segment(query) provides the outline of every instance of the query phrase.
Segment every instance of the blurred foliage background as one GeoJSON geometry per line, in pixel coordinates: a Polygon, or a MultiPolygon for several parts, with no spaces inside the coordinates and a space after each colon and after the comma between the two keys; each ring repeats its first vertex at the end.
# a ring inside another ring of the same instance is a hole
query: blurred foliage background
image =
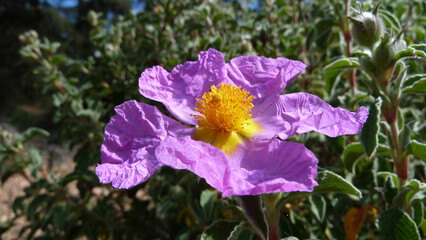
{"type": "MultiPolygon", "coordinates": [[[[158,106],[160,110],[167,114],[163,106],[140,95],[138,91],[138,78],[145,69],[160,64],[168,70],[179,64],[196,60],[199,51],[214,48],[221,51],[227,60],[240,55],[256,55],[268,57],[284,57],[302,61],[309,66],[284,92],[308,92],[319,96],[333,106],[340,106],[354,111],[360,105],[369,105],[372,92],[368,83],[369,76],[361,70],[325,71],[327,65],[345,57],[355,57],[358,46],[351,40],[350,24],[346,16],[351,15],[356,3],[346,0],[291,1],[205,0],[87,0],[63,1],[23,0],[0,1],[0,184],[4,187],[14,175],[26,182],[24,190],[15,198],[0,204],[7,204],[11,211],[0,219],[0,239],[197,239],[215,221],[245,222],[245,217],[233,198],[221,199],[219,194],[191,173],[163,167],[149,181],[129,190],[119,190],[107,185],[101,185],[93,170],[100,161],[100,150],[105,126],[113,114],[115,106],[132,99],[158,106]],[[68,166],[60,168],[61,154],[69,155],[68,166]],[[58,146],[63,152],[52,154],[49,145],[58,146]]],[[[320,166],[341,176],[362,192],[362,199],[341,194],[327,194],[301,197],[285,203],[280,216],[281,237],[294,236],[301,239],[389,239],[379,231],[377,220],[380,213],[398,205],[398,199],[406,198],[404,213],[424,237],[426,226],[424,219],[424,184],[426,173],[424,153],[410,156],[409,175],[411,188],[401,195],[396,182],[385,132],[377,132],[378,143],[373,154],[359,145],[356,136],[330,138],[312,133],[295,137],[291,140],[304,143],[318,157],[320,166]]],[[[426,3],[421,0],[398,1],[388,0],[382,2],[379,13],[388,32],[394,35],[401,32],[406,45],[425,43],[426,3]]],[[[424,89],[401,98],[399,114],[400,130],[406,125],[412,130],[407,134],[422,147],[426,139],[424,89]]],[[[403,60],[408,67],[407,74],[424,80],[425,61],[416,56],[403,60]]],[[[249,226],[240,232],[238,239],[258,239],[249,226]]],[[[363,1],[365,10],[373,8],[377,2],[363,1]]]]}

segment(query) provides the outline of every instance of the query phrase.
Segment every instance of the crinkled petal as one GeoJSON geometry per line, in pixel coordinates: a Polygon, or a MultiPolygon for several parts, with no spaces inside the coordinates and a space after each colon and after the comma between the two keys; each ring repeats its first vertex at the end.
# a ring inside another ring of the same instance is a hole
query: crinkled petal
{"type": "Polygon", "coordinates": [[[237,195],[253,195],[277,192],[308,191],[312,191],[313,187],[317,185],[315,178],[317,170],[317,160],[312,152],[299,143],[281,141],[276,139],[268,141],[249,141],[244,145],[240,147],[237,153],[229,157],[229,161],[231,165],[229,181],[226,188],[223,192],[222,197],[237,195]]]}
{"type": "Polygon", "coordinates": [[[254,105],[258,105],[271,96],[280,94],[284,89],[294,78],[297,75],[307,67],[304,63],[284,58],[276,58],[276,59],[254,56],[242,56],[231,59],[230,64],[227,64],[227,77],[237,86],[242,86],[242,88],[250,92],[250,94],[254,96],[253,103],[254,105]]]}
{"type": "Polygon", "coordinates": [[[228,170],[229,162],[223,152],[209,144],[200,141],[196,141],[189,137],[176,138],[172,137],[167,138],[156,148],[156,157],[161,164],[177,169],[186,169],[194,173],[198,176],[205,179],[209,185],[221,191],[227,187],[229,174],[228,170]]]}
{"type": "Polygon", "coordinates": [[[113,186],[119,188],[130,188],[147,180],[161,165],[157,160],[155,156],[155,150],[160,143],[168,136],[182,136],[190,133],[190,129],[181,125],[176,121],[164,115],[155,107],[134,101],[129,101],[115,107],[116,115],[112,117],[106,127],[104,141],[101,147],[101,152],[102,164],[97,166],[96,171],[99,178],[102,183],[112,183],[113,186]]]}
{"type": "Polygon", "coordinates": [[[314,155],[301,144],[290,142],[283,142],[278,140],[266,141],[249,141],[242,146],[234,155],[226,156],[218,149],[210,145],[203,142],[195,141],[189,137],[179,138],[175,138],[169,137],[158,146],[156,150],[156,156],[158,160],[162,165],[166,165],[176,169],[186,169],[205,179],[208,184],[218,190],[223,192],[222,197],[226,197],[234,195],[253,195],[284,191],[288,192],[293,191],[312,191],[313,187],[317,185],[315,179],[317,168],[317,160],[314,155]]]}
{"type": "Polygon", "coordinates": [[[272,97],[263,103],[254,107],[252,111],[252,118],[259,126],[260,131],[250,138],[257,139],[270,139],[278,137],[282,139],[286,139],[296,134],[300,117],[293,114],[287,114],[284,110],[283,102],[279,100],[280,96],[278,95],[273,98],[272,97]]]}
{"type": "Polygon", "coordinates": [[[222,53],[213,49],[204,52],[200,52],[198,62],[187,62],[183,65],[179,65],[174,68],[170,74],[161,67],[157,66],[146,70],[142,73],[139,82],[139,90],[142,95],[146,97],[163,103],[170,112],[178,119],[185,123],[194,125],[198,122],[190,114],[198,114],[194,109],[196,102],[196,98],[201,98],[204,93],[210,91],[210,88],[213,84],[219,86],[226,76],[225,62],[222,53]]]}
{"type": "Polygon", "coordinates": [[[360,132],[368,116],[368,111],[365,107],[361,107],[356,113],[337,107],[335,108],[326,103],[318,97],[307,93],[293,93],[280,96],[279,102],[280,110],[288,115],[292,116],[296,118],[300,118],[298,125],[297,133],[305,133],[311,131],[315,131],[319,133],[325,134],[330,137],[334,137],[347,134],[356,134],[360,132]]]}

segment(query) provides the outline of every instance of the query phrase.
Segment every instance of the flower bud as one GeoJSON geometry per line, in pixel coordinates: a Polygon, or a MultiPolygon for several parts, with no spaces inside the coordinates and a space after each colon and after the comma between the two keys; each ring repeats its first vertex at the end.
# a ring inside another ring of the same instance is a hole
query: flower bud
{"type": "Polygon", "coordinates": [[[373,55],[373,60],[376,65],[383,69],[387,68],[392,62],[394,57],[395,53],[390,45],[390,40],[388,34],[385,34],[381,39],[381,41],[379,45],[375,48],[373,55]]]}
{"type": "Polygon", "coordinates": [[[377,43],[381,36],[383,32],[383,24],[382,20],[378,16],[378,10],[379,2],[376,6],[372,12],[362,12],[358,13],[355,17],[347,17],[352,21],[353,25],[351,31],[354,39],[358,44],[362,46],[371,48],[377,43]]]}
{"type": "Polygon", "coordinates": [[[387,33],[382,38],[380,44],[375,48],[373,55],[373,61],[377,68],[378,75],[381,84],[388,85],[389,81],[392,76],[396,62],[395,55],[402,50],[406,49],[406,45],[405,41],[400,39],[400,35],[396,36],[397,37],[391,39],[387,33]]]}

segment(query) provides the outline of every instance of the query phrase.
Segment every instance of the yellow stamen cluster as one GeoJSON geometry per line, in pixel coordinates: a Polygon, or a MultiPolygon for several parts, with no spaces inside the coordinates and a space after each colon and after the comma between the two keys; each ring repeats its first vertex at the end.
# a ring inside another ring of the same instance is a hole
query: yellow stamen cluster
{"type": "Polygon", "coordinates": [[[192,138],[209,143],[218,148],[228,155],[234,154],[239,145],[243,143],[245,139],[250,137],[261,131],[260,127],[256,122],[251,119],[251,109],[255,106],[251,103],[254,96],[250,96],[248,92],[238,87],[231,85],[222,84],[219,88],[212,86],[210,92],[204,93],[201,99],[197,99],[195,110],[202,115],[191,115],[198,120],[198,125],[192,138]]]}
{"type": "Polygon", "coordinates": [[[211,91],[204,94],[201,100],[196,98],[197,102],[195,110],[202,115],[193,115],[198,121],[198,126],[220,132],[223,134],[227,132],[239,132],[243,130],[243,128],[250,124],[249,121],[251,118],[250,110],[254,107],[252,103],[253,96],[249,96],[250,93],[239,87],[222,83],[220,88],[213,86],[211,87],[211,91]]]}

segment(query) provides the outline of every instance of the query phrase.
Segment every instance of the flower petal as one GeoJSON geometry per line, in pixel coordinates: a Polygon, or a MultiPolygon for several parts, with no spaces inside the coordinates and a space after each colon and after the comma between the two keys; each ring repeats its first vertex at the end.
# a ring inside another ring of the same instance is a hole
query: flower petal
{"type": "Polygon", "coordinates": [[[315,180],[317,165],[317,160],[314,155],[301,144],[290,142],[283,142],[278,140],[266,141],[249,141],[235,154],[227,157],[218,149],[206,143],[193,140],[189,137],[177,138],[169,137],[158,146],[156,150],[156,156],[158,160],[162,165],[166,165],[176,169],[186,169],[205,179],[208,184],[218,190],[223,192],[222,197],[226,197],[234,195],[253,195],[284,191],[312,191],[313,187],[317,185],[315,180]]]}
{"type": "Polygon", "coordinates": [[[213,49],[204,52],[200,52],[198,62],[187,62],[183,65],[179,65],[174,68],[170,74],[161,67],[157,66],[146,70],[142,73],[139,82],[139,90],[142,95],[146,97],[163,103],[166,107],[175,117],[183,122],[194,125],[198,122],[190,114],[198,114],[194,109],[196,102],[196,98],[200,98],[204,93],[210,91],[211,85],[218,85],[226,78],[226,71],[224,59],[222,53],[213,49]]]}
{"type": "Polygon", "coordinates": [[[266,193],[300,191],[312,191],[313,187],[317,185],[315,178],[317,170],[317,160],[312,152],[311,152],[302,145],[298,143],[281,141],[276,139],[268,141],[257,141],[251,140],[241,147],[236,154],[229,157],[229,161],[231,165],[229,181],[226,188],[223,192],[222,197],[237,195],[254,195],[266,193]]]}
{"type": "Polygon", "coordinates": [[[254,105],[258,105],[271,96],[280,94],[284,89],[293,79],[297,75],[307,67],[304,63],[284,58],[276,58],[276,59],[254,56],[242,56],[231,59],[230,64],[227,64],[227,76],[236,86],[240,86],[254,96],[253,103],[254,105]]]}
{"type": "Polygon", "coordinates": [[[300,118],[297,133],[305,133],[311,131],[315,131],[326,135],[330,137],[334,137],[347,134],[356,134],[360,132],[368,116],[368,111],[365,107],[361,107],[356,113],[337,107],[335,108],[326,103],[318,97],[307,93],[293,93],[280,96],[279,100],[281,103],[276,105],[280,106],[280,111],[284,112],[287,114],[296,118],[300,118]]]}
{"type": "Polygon", "coordinates": [[[299,122],[300,118],[297,116],[289,114],[283,111],[283,103],[280,99],[279,94],[273,98],[272,97],[263,103],[254,107],[252,111],[252,118],[259,126],[260,131],[250,138],[255,139],[270,139],[278,137],[282,139],[287,139],[296,134],[297,130],[297,123],[299,122]]]}
{"type": "Polygon", "coordinates": [[[113,186],[119,188],[129,188],[145,181],[161,166],[155,156],[155,148],[168,136],[181,136],[190,134],[190,129],[181,125],[176,121],[164,115],[156,108],[152,106],[134,101],[129,101],[115,107],[116,115],[112,117],[106,127],[104,141],[101,148],[101,152],[102,164],[97,166],[96,172],[102,183],[108,183],[112,182],[113,186]]]}
{"type": "Polygon", "coordinates": [[[209,185],[221,191],[227,186],[227,179],[229,174],[228,170],[229,162],[226,158],[224,153],[217,148],[207,143],[194,140],[188,136],[186,137],[178,138],[172,137],[166,138],[157,148],[155,152],[158,160],[161,164],[177,169],[186,169],[194,173],[198,176],[205,179],[209,185]]]}

